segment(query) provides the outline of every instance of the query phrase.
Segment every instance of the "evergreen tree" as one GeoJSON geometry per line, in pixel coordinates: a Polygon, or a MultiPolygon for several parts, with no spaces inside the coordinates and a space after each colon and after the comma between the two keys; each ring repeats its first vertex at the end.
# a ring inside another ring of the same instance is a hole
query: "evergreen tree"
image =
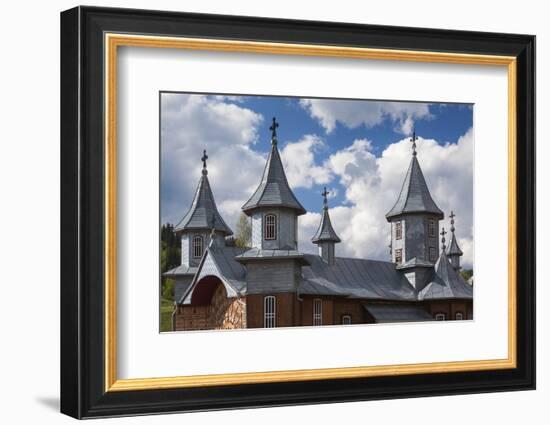
{"type": "Polygon", "coordinates": [[[246,248],[251,246],[251,237],[252,231],[250,221],[248,217],[242,212],[237,223],[236,228],[235,244],[237,247],[246,248]]]}

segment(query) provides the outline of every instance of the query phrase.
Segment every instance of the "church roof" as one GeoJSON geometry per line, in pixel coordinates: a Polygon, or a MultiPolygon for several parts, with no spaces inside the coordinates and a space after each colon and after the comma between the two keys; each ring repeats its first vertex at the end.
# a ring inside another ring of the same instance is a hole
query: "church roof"
{"type": "Polygon", "coordinates": [[[187,230],[209,230],[213,228],[227,235],[233,234],[232,230],[227,225],[218,211],[210,185],[208,178],[208,173],[204,165],[201,178],[198,185],[190,208],[184,217],[175,227],[176,232],[187,230]]]}
{"type": "Polygon", "coordinates": [[[431,196],[417,158],[414,151],[411,161],[397,201],[393,207],[386,215],[387,220],[393,217],[408,213],[429,213],[437,215],[441,220],[443,217],[443,212],[436,205],[431,196]]]}
{"type": "Polygon", "coordinates": [[[374,318],[377,323],[409,322],[414,321],[414,322],[421,321],[432,321],[433,319],[432,315],[424,308],[420,306],[414,305],[384,304],[375,304],[368,303],[363,306],[374,318]]]}
{"type": "Polygon", "coordinates": [[[315,234],[312,239],[312,243],[319,243],[325,241],[329,241],[337,243],[342,242],[338,236],[332,226],[328,209],[327,199],[326,196],[328,193],[325,188],[323,195],[324,199],[323,208],[323,213],[320,224],[315,234]]]}
{"type": "Polygon", "coordinates": [[[456,255],[461,256],[464,254],[463,253],[459,247],[454,233],[453,231],[451,239],[451,242],[447,251],[447,255],[456,255]]]}
{"type": "Polygon", "coordinates": [[[445,251],[442,251],[438,260],[435,265],[435,272],[430,283],[418,293],[418,300],[441,299],[473,299],[473,289],[453,267],[449,260],[445,251]]]}
{"type": "MultiPolygon", "coordinates": [[[[299,216],[307,212],[297,199],[290,188],[286,177],[277,145],[276,131],[273,131],[271,150],[268,157],[260,184],[248,201],[243,205],[242,210],[246,213],[260,207],[285,207],[297,210],[299,216]]],[[[274,122],[273,129],[278,124],[274,122]]]]}

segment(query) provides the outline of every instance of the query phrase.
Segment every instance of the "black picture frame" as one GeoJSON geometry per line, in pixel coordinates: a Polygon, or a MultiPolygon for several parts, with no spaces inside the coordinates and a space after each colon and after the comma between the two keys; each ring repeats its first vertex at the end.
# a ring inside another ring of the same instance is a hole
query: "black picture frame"
{"type": "Polygon", "coordinates": [[[274,19],[109,8],[77,7],[61,13],[61,332],[61,413],[80,418],[306,404],[535,389],[535,36],[507,34],[274,19]],[[133,391],[106,392],[104,382],[104,253],[104,146],[102,142],[104,129],[104,32],[130,33],[290,43],[513,56],[517,59],[517,367],[513,369],[289,382],[133,391]]]}

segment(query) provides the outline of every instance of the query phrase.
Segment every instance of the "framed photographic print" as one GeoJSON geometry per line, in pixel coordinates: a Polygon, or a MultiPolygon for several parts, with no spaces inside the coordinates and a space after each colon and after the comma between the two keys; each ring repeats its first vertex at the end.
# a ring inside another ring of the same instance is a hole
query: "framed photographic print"
{"type": "Polygon", "coordinates": [[[528,389],[535,387],[534,36],[86,7],[77,7],[61,14],[62,91],[61,159],[62,163],[61,412],[80,418],[528,389]]]}

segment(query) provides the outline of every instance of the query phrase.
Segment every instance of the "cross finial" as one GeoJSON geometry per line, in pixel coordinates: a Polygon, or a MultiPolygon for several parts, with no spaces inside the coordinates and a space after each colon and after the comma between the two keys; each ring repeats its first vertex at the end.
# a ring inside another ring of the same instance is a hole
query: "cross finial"
{"type": "Polygon", "coordinates": [[[207,167],[206,160],[208,159],[208,155],[206,154],[206,150],[203,150],[203,157],[202,155],[201,160],[203,163],[203,168],[202,173],[203,175],[207,175],[207,167]]]}
{"type": "Polygon", "coordinates": [[[416,130],[413,130],[413,134],[411,139],[409,140],[412,142],[413,156],[416,156],[416,143],[417,137],[415,131],[416,130]]]}
{"type": "Polygon", "coordinates": [[[451,213],[449,217],[450,217],[451,221],[451,231],[453,234],[455,230],[454,223],[454,219],[455,215],[453,211],[451,211],[451,213]]]}
{"type": "Polygon", "coordinates": [[[440,235],[442,236],[441,243],[442,241],[442,252],[445,252],[446,248],[445,243],[445,236],[447,233],[443,226],[441,233],[440,231],[440,235]]]}
{"type": "Polygon", "coordinates": [[[274,117],[273,116],[272,123],[272,124],[269,129],[271,130],[272,134],[272,144],[276,145],[277,143],[277,128],[279,127],[279,123],[276,122],[276,118],[274,117]]]}
{"type": "Polygon", "coordinates": [[[326,187],[325,185],[324,190],[321,195],[322,195],[324,199],[323,198],[323,203],[324,207],[327,207],[328,204],[327,197],[330,192],[326,190],[328,189],[326,187]]]}

